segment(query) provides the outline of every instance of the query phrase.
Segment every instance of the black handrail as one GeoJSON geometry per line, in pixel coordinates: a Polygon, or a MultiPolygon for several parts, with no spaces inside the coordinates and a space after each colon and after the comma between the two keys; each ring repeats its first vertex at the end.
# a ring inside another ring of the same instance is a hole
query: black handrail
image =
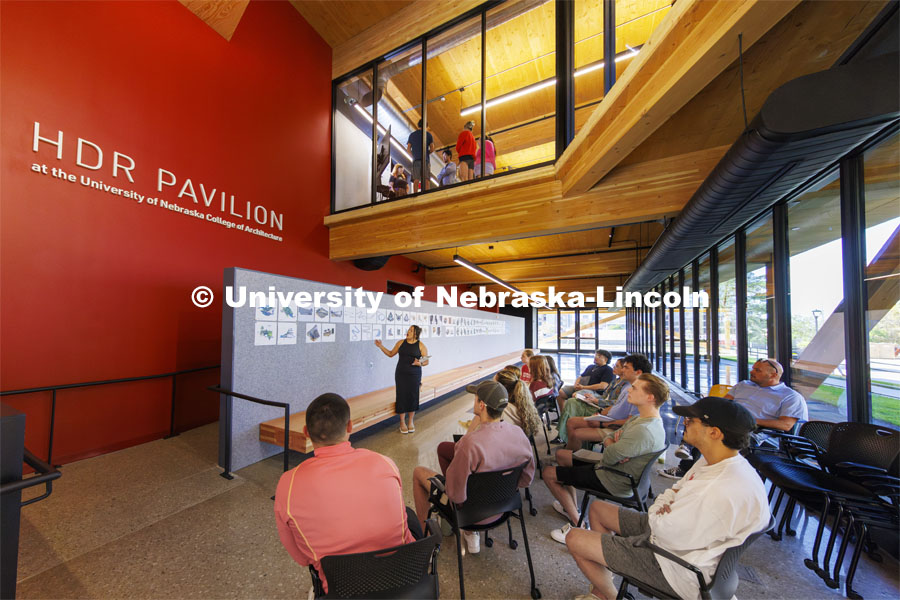
{"type": "Polygon", "coordinates": [[[87,382],[4,391],[0,391],[0,396],[17,395],[50,391],[52,394],[49,438],[47,463],[53,465],[52,457],[55,425],[56,397],[57,390],[69,389],[155,379],[172,377],[172,386],[170,416],[170,431],[168,437],[175,437],[175,412],[176,380],[178,375],[220,368],[220,365],[209,366],[182,370],[161,374],[87,382]]]}
{"type": "Polygon", "coordinates": [[[52,492],[52,481],[60,477],[61,473],[49,464],[41,460],[26,448],[24,451],[24,462],[41,474],[34,476],[7,483],[0,486],[0,496],[19,491],[34,486],[42,484],[46,484],[46,490],[44,494],[21,503],[21,506],[25,506],[43,499],[49,496],[52,492]]]}
{"type": "MultiPolygon", "coordinates": [[[[289,463],[290,413],[290,404],[288,403],[266,400],[239,393],[225,389],[220,386],[211,386],[206,389],[228,396],[234,397],[269,406],[275,406],[283,408],[285,412],[283,468],[285,472],[289,470],[289,463]]],[[[222,476],[227,479],[234,479],[231,473],[232,465],[231,455],[232,445],[232,426],[231,402],[226,402],[224,414],[220,416],[224,421],[226,434],[224,439],[225,447],[223,471],[222,476]]]]}

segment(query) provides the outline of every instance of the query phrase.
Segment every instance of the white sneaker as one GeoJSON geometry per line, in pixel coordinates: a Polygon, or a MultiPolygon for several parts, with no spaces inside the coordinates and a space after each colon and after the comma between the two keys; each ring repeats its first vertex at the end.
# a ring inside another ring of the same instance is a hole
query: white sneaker
{"type": "Polygon", "coordinates": [[[465,541],[467,552],[470,554],[476,554],[480,552],[480,534],[476,531],[469,531],[463,530],[463,536],[465,541]]]}
{"type": "Polygon", "coordinates": [[[566,538],[570,531],[576,527],[568,523],[559,529],[552,530],[550,536],[556,541],[562,544],[566,543],[566,538]]]}
{"type": "Polygon", "coordinates": [[[678,446],[674,452],[674,456],[679,459],[688,460],[692,458],[691,454],[687,447],[683,443],[678,446]]]}

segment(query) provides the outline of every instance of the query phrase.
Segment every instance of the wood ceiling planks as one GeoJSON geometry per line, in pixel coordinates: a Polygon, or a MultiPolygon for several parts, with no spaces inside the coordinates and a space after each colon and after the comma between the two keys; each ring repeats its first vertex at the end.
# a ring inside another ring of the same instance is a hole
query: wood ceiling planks
{"type": "Polygon", "coordinates": [[[740,2],[705,2],[701,0],[679,0],[670,11],[667,19],[655,30],[642,50],[578,134],[557,163],[557,175],[562,182],[565,194],[582,193],[592,187],[731,63],[738,54],[737,34],[742,32],[744,47],[750,47],[798,3],[794,0],[777,1],[747,0],[740,2]]]}
{"type": "Polygon", "coordinates": [[[384,20],[390,19],[410,8],[415,0],[382,0],[378,1],[358,0],[290,0],[291,4],[331,47],[335,48],[374,25],[384,20]]]}
{"type": "Polygon", "coordinates": [[[249,3],[249,0],[235,0],[227,2],[222,2],[218,0],[180,0],[178,1],[207,24],[224,38],[230,41],[249,3]]]}

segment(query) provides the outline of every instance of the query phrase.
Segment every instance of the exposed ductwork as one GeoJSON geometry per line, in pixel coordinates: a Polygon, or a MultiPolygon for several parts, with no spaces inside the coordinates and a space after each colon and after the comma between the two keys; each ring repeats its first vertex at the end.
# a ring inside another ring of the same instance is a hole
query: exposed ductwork
{"type": "Polygon", "coordinates": [[[900,121],[900,62],[896,52],[873,59],[838,67],[792,80],[775,90],[766,101],[760,112],[695,193],[674,222],[660,237],[642,263],[624,285],[626,291],[645,291],[696,258],[713,245],[732,234],[767,208],[802,189],[804,185],[835,166],[840,159],[879,131],[900,121]]]}

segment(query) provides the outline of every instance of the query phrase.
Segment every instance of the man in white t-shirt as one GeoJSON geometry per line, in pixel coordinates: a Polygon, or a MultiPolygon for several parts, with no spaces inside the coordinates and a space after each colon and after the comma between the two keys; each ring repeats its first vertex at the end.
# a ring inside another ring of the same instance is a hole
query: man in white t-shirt
{"type": "Polygon", "coordinates": [[[577,564],[592,584],[591,592],[577,599],[615,598],[617,592],[608,569],[634,577],[666,593],[682,598],[699,598],[699,586],[694,573],[636,544],[646,539],[699,568],[707,581],[711,579],[722,555],[728,548],[740,545],[750,535],[763,529],[769,523],[770,513],[765,489],[758,475],[739,453],[749,442],[749,435],[756,425],[753,415],[740,404],[725,399],[707,397],[692,405],[673,407],[673,412],[684,417],[686,442],[699,449],[702,456],[686,475],[670,489],[659,495],[646,514],[611,503],[595,501],[590,508],[591,531],[572,530],[566,538],[566,543],[577,564]]]}

